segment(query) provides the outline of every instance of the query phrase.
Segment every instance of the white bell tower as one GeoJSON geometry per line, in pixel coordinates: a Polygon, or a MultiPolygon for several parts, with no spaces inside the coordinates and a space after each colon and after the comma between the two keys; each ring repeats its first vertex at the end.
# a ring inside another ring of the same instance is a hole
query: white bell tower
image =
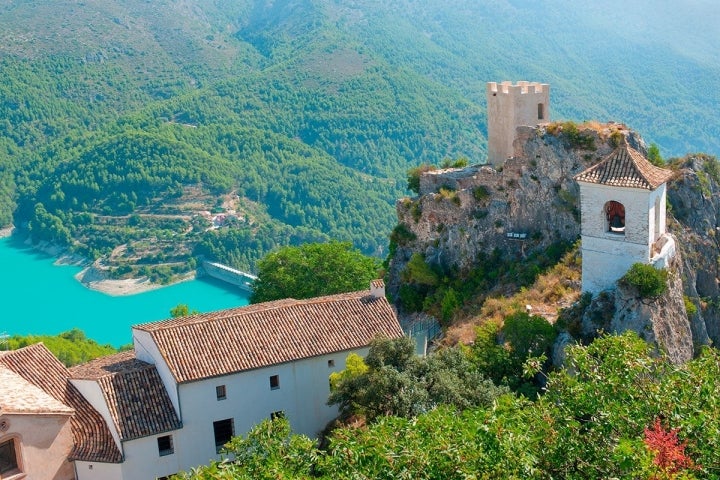
{"type": "Polygon", "coordinates": [[[582,290],[596,294],[603,290],[612,288],[634,263],[652,264],[657,268],[666,268],[675,252],[674,239],[666,233],[666,183],[672,175],[671,171],[652,165],[646,158],[623,141],[623,144],[597,164],[578,174],[575,178],[580,187],[582,267],[582,290]]]}

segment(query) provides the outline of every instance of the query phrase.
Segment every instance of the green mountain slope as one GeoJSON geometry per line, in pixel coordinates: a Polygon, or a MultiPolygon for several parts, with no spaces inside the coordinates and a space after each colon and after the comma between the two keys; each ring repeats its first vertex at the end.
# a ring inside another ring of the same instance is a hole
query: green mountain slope
{"type": "Polygon", "coordinates": [[[600,6],[541,0],[537,2],[456,0],[437,2],[358,0],[352,3],[323,0],[167,0],[156,1],[9,2],[0,7],[0,158],[0,224],[27,226],[34,238],[66,243],[82,253],[104,259],[120,273],[141,263],[157,266],[186,261],[196,251],[248,268],[273,245],[331,238],[350,240],[366,252],[383,255],[394,219],[393,200],[404,193],[407,167],[465,156],[473,163],[485,160],[484,82],[511,79],[539,80],[552,84],[552,113],[555,118],[622,120],[659,145],[666,156],[699,150],[720,153],[720,132],[711,107],[720,103],[716,80],[720,73],[720,57],[713,47],[720,35],[711,28],[720,10],[706,0],[691,2],[681,12],[644,0],[628,5],[612,0],[600,6]],[[230,228],[210,229],[208,211],[231,214],[230,228]],[[172,255],[169,246],[180,238],[182,243],[172,255]]]}

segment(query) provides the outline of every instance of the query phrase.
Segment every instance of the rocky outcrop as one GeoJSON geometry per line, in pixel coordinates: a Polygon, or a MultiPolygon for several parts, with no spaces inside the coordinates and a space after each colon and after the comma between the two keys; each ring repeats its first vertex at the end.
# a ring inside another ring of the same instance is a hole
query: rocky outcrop
{"type": "Polygon", "coordinates": [[[497,169],[482,165],[459,169],[438,170],[424,173],[420,179],[420,196],[398,200],[396,208],[399,222],[408,234],[399,237],[397,248],[389,266],[387,285],[390,294],[397,294],[401,273],[413,253],[422,253],[428,263],[440,266],[445,270],[464,271],[472,267],[480,255],[496,251],[506,258],[521,260],[531,252],[545,250],[556,241],[575,241],[580,235],[578,200],[579,188],[572,177],[612,151],[614,147],[610,132],[623,131],[630,144],[644,152],[644,145],[638,136],[615,123],[596,130],[586,130],[582,132],[594,149],[573,148],[564,134],[548,133],[545,127],[520,127],[515,145],[516,156],[497,169]]]}
{"type": "Polygon", "coordinates": [[[680,272],[683,282],[684,291],[696,308],[696,312],[690,315],[693,338],[696,344],[720,344],[720,289],[717,284],[720,273],[720,162],[713,157],[705,155],[690,155],[678,164],[679,170],[677,178],[668,185],[668,201],[673,219],[669,227],[681,241],[677,243],[683,259],[680,272]]]}
{"type": "MultiPolygon", "coordinates": [[[[620,132],[634,149],[644,152],[646,147],[637,135],[617,123],[579,131],[585,137],[576,149],[568,138],[555,130],[551,133],[544,127],[520,127],[515,145],[515,156],[498,169],[483,165],[426,172],[420,177],[420,196],[397,201],[397,211],[401,234],[395,235],[396,249],[388,270],[387,283],[390,294],[397,294],[405,266],[414,253],[421,253],[428,264],[440,266],[444,271],[466,271],[473,268],[479,257],[495,252],[507,259],[521,261],[531,253],[545,250],[557,240],[573,241],[579,238],[578,186],[572,177],[611,152],[617,142],[616,132],[620,132]]],[[[613,332],[633,330],[649,341],[654,342],[677,363],[690,359],[700,345],[720,342],[720,165],[714,158],[698,155],[679,162],[678,175],[668,184],[669,230],[675,235],[678,252],[670,268],[669,287],[664,295],[653,300],[641,299],[631,287],[623,285],[598,295],[583,312],[572,335],[587,341],[600,331],[613,332]],[[687,312],[686,305],[695,305],[687,312]]]]}
{"type": "Polygon", "coordinates": [[[683,296],[683,286],[681,277],[682,265],[681,254],[676,254],[668,270],[667,289],[663,294],[655,298],[643,298],[634,287],[620,281],[615,289],[606,291],[594,298],[582,315],[581,326],[582,340],[586,342],[597,336],[599,332],[612,332],[619,333],[629,330],[636,332],[643,339],[658,346],[673,363],[683,363],[693,358],[695,347],[683,296]]]}

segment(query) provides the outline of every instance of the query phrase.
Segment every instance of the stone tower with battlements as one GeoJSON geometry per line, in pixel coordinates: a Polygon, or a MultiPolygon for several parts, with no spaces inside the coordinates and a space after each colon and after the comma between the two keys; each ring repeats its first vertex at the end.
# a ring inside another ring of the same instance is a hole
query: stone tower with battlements
{"type": "Polygon", "coordinates": [[[550,121],[549,84],[543,84],[535,82],[519,81],[514,85],[509,81],[503,81],[502,83],[488,82],[487,89],[488,163],[494,166],[501,166],[506,159],[514,155],[513,143],[516,137],[516,130],[518,126],[533,126],[550,121]]]}

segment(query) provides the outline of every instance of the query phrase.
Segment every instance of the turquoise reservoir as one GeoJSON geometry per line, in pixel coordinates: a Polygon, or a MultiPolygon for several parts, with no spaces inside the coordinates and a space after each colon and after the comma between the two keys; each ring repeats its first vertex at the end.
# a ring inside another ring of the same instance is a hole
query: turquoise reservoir
{"type": "Polygon", "coordinates": [[[184,282],[134,295],[112,296],[86,288],[73,277],[82,269],[76,266],[60,266],[54,264],[55,258],[31,249],[16,238],[0,238],[0,333],[15,334],[57,334],[76,327],[83,330],[87,336],[103,344],[109,343],[116,347],[131,342],[131,325],[170,318],[170,310],[178,304],[187,304],[191,310],[206,312],[247,305],[249,295],[236,287],[213,279],[200,279],[184,282]]]}

